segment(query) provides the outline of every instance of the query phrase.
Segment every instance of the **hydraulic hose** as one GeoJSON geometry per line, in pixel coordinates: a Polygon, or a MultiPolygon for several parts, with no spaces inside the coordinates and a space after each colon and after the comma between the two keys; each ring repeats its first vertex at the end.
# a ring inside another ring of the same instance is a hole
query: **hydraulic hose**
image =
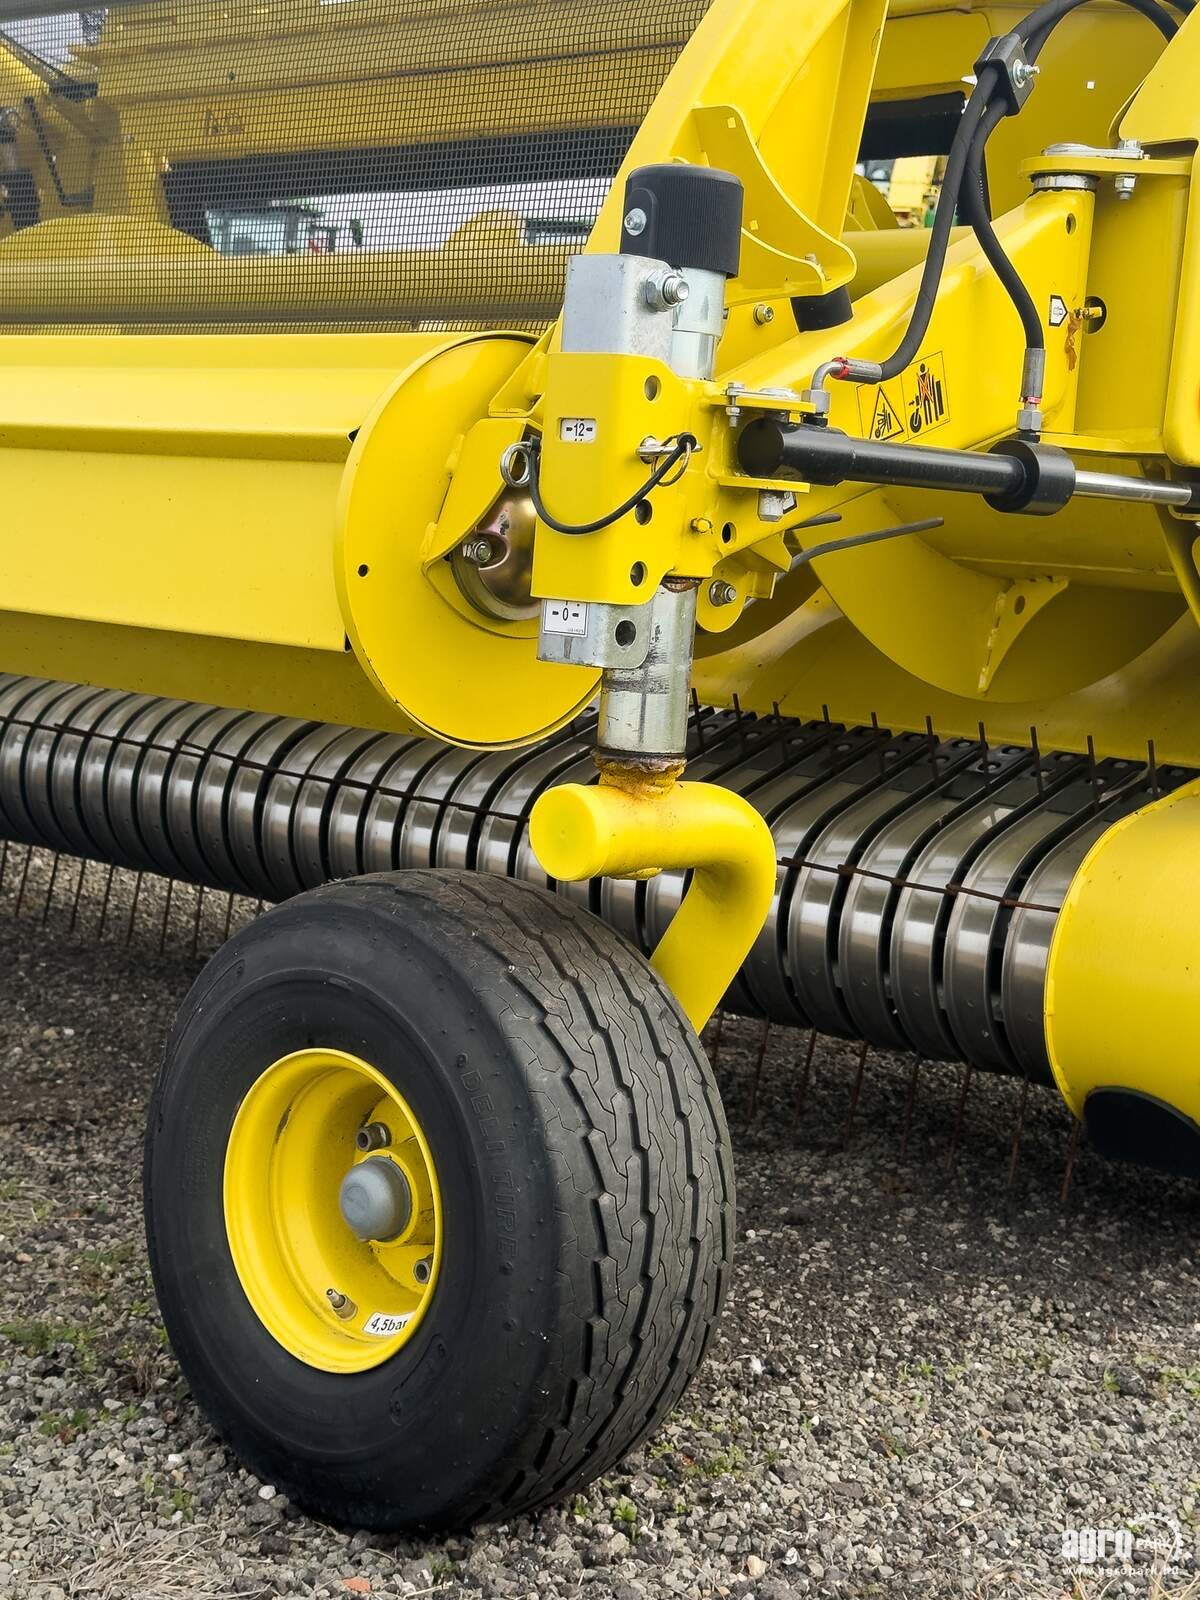
{"type": "MultiPolygon", "coordinates": [[[[984,168],[986,146],[991,134],[1011,109],[1001,98],[989,104],[972,137],[959,204],[983,253],[1007,293],[1021,321],[1026,345],[1021,399],[1023,406],[1040,410],[1045,368],[1045,333],[1038,307],[995,232],[987,204],[984,168]]],[[[1024,20],[1018,30],[1024,41],[1027,60],[1033,65],[1057,23],[1086,0],[1049,0],[1024,20]]],[[[1156,0],[1124,0],[1132,8],[1152,22],[1169,42],[1179,25],[1156,0]]]]}
{"type": "MultiPolygon", "coordinates": [[[[986,63],[981,69],[954,136],[932,227],[930,245],[908,328],[894,353],[872,370],[868,381],[879,382],[897,377],[915,361],[932,319],[956,215],[961,207],[974,230],[982,250],[1005,287],[1021,319],[1027,346],[1026,371],[1038,370],[1037,353],[1045,350],[1044,336],[1037,308],[995,233],[983,196],[983,165],[987,139],[1011,108],[1006,101],[996,99],[1003,69],[999,63],[986,63]]],[[[1032,65],[1059,21],[1087,0],[1046,0],[1014,29],[1024,41],[1027,58],[1032,65]]],[[[1178,23],[1158,0],[1122,0],[1153,23],[1169,42],[1178,30],[1178,23]]],[[[1190,12],[1195,0],[1178,0],[1178,9],[1190,12]]],[[[842,376],[857,377],[852,365],[843,364],[842,376]]]]}
{"type": "MultiPolygon", "coordinates": [[[[1042,4],[1026,17],[1015,30],[1025,42],[1027,59],[1035,61],[1051,32],[1063,18],[1089,0],[1045,0],[1042,4]]],[[[1178,23],[1158,0],[1122,0],[1122,2],[1152,22],[1169,42],[1178,30],[1178,23]]],[[[1193,0],[1178,4],[1178,9],[1186,11],[1191,9],[1193,0]]]]}
{"type": "Polygon", "coordinates": [[[897,377],[911,365],[919,353],[933,315],[972,144],[999,80],[1000,67],[993,65],[984,68],[965,108],[952,144],[932,226],[930,244],[908,328],[899,346],[880,366],[879,382],[897,377]]]}
{"type": "Polygon", "coordinates": [[[1031,294],[1004,249],[994,229],[985,200],[984,159],[987,140],[1006,113],[1004,102],[993,102],[982,119],[969,151],[966,177],[961,198],[964,219],[971,227],[983,253],[1003,285],[1019,315],[1024,332],[1027,351],[1045,351],[1045,335],[1040,314],[1031,294]]]}

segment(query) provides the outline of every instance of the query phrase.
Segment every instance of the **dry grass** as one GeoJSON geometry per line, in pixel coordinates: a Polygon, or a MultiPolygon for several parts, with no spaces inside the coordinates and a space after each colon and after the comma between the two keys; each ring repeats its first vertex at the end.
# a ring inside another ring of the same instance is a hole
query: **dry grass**
{"type": "MultiPolygon", "coordinates": [[[[1177,1582],[1159,1572],[1150,1572],[1146,1600],[1200,1600],[1200,1577],[1177,1582]]],[[[1064,1600],[1103,1600],[1117,1589],[1123,1579],[1119,1577],[1098,1578],[1094,1579],[1076,1579],[1072,1587],[1064,1591],[1064,1600]]]]}
{"type": "Polygon", "coordinates": [[[107,1516],[80,1530],[61,1527],[43,1542],[38,1554],[41,1582],[58,1584],[72,1600],[226,1600],[230,1592],[228,1579],[219,1576],[211,1561],[217,1547],[216,1540],[189,1528],[156,1528],[132,1529],[107,1516]]]}
{"type": "MultiPolygon", "coordinates": [[[[1004,1566],[989,1573],[972,1588],[964,1590],[964,1600],[1114,1600],[1125,1591],[1128,1573],[1098,1573],[1094,1576],[1073,1575],[1064,1579],[1061,1586],[1047,1585],[1047,1579],[1031,1580],[1028,1570],[1017,1566],[1004,1566]]],[[[1152,1568],[1145,1573],[1145,1600],[1200,1600],[1200,1576],[1178,1580],[1152,1568]]]]}

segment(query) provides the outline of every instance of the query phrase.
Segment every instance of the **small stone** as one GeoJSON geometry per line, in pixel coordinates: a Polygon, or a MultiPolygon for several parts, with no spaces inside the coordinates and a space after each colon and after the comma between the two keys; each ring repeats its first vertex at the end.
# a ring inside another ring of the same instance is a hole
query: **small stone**
{"type": "Polygon", "coordinates": [[[847,1480],[832,1484],[832,1492],[844,1498],[859,1501],[867,1498],[869,1491],[863,1483],[855,1480],[847,1480]]]}
{"type": "Polygon", "coordinates": [[[1118,1395],[1125,1397],[1144,1397],[1147,1391],[1146,1384],[1142,1376],[1136,1369],[1126,1365],[1120,1365],[1110,1369],[1111,1386],[1118,1395]]]}
{"type": "Polygon", "coordinates": [[[758,1556],[752,1554],[747,1558],[746,1569],[750,1579],[758,1579],[764,1576],[768,1570],[768,1564],[758,1556]]]}
{"type": "Polygon", "coordinates": [[[277,1492],[275,1486],[268,1484],[264,1484],[259,1488],[258,1493],[259,1498],[264,1501],[271,1501],[275,1499],[277,1492]]]}

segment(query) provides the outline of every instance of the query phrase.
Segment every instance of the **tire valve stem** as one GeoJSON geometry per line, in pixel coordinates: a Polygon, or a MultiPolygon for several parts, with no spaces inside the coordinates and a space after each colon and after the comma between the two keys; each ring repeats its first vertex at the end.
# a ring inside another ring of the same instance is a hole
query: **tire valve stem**
{"type": "Polygon", "coordinates": [[[330,1287],[326,1292],[326,1296],[331,1308],[339,1319],[346,1321],[353,1319],[357,1314],[357,1306],[347,1296],[330,1287]]]}
{"type": "Polygon", "coordinates": [[[390,1129],[383,1123],[376,1121],[366,1125],[357,1132],[355,1139],[356,1148],[363,1153],[368,1153],[388,1147],[392,1142],[390,1129]]]}
{"type": "Polygon", "coordinates": [[[423,1286],[428,1284],[432,1275],[432,1256],[427,1256],[418,1260],[413,1267],[413,1277],[417,1284],[423,1286]]]}

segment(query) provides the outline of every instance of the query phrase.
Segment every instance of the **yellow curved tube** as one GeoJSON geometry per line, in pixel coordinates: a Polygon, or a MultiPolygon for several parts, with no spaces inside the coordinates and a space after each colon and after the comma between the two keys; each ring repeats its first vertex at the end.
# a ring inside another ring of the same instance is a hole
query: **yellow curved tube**
{"type": "Polygon", "coordinates": [[[680,783],[663,792],[646,787],[634,790],[602,783],[598,786],[566,785],[547,792],[536,804],[531,817],[531,842],[538,860],[550,876],[569,883],[600,876],[631,877],[666,869],[693,869],[694,875],[684,901],[652,958],[653,967],[675,995],[697,1033],[714,1012],[766,921],[777,878],[774,840],[763,818],[741,797],[719,786],[701,783],[680,783]]]}

